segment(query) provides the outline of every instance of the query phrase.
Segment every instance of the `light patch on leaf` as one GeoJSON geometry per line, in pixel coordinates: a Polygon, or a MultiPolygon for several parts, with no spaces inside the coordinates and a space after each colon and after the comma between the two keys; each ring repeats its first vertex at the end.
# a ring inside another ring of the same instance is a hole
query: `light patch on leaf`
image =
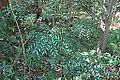
{"type": "Polygon", "coordinates": [[[82,76],[80,76],[82,75],[78,76],[77,75],[76,80],[82,80],[82,76]]]}

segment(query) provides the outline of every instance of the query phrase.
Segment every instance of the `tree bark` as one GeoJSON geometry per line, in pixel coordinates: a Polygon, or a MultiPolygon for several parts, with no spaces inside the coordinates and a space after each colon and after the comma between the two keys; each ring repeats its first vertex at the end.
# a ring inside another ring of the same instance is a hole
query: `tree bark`
{"type": "Polygon", "coordinates": [[[9,5],[9,1],[7,0],[0,0],[0,9],[4,10],[6,6],[7,7],[9,5]]]}

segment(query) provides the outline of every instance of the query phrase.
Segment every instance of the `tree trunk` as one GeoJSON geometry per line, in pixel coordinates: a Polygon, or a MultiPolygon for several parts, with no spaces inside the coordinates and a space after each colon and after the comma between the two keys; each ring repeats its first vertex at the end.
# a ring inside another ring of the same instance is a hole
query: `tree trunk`
{"type": "Polygon", "coordinates": [[[36,18],[34,22],[35,23],[36,23],[40,16],[42,12],[42,8],[39,8],[39,0],[33,0],[34,2],[34,13],[36,14],[36,18]]]}
{"type": "MultiPolygon", "coordinates": [[[[104,53],[106,49],[108,36],[109,34],[109,29],[106,29],[104,32],[102,29],[101,34],[102,35],[100,35],[97,47],[97,53],[104,53]]],[[[107,27],[109,27],[108,25],[107,27]]],[[[103,25],[102,24],[102,26],[103,26],[103,25]]],[[[105,27],[106,27],[106,26],[105,25],[105,27]]]]}
{"type": "Polygon", "coordinates": [[[102,53],[106,52],[107,40],[108,40],[109,30],[111,25],[112,19],[113,15],[114,16],[116,10],[115,7],[115,3],[118,1],[116,0],[103,0],[103,5],[102,10],[103,8],[103,13],[101,15],[100,22],[101,20],[101,25],[100,26],[101,30],[101,34],[98,42],[97,49],[97,53],[102,53]]]}

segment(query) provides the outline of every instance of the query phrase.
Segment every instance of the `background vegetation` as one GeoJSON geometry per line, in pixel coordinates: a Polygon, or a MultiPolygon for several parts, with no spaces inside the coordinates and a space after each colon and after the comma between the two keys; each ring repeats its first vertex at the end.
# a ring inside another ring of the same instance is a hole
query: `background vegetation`
{"type": "MultiPolygon", "coordinates": [[[[106,9],[110,9],[104,5],[104,1],[108,1],[106,0],[19,0],[8,0],[4,1],[0,0],[0,7],[1,11],[0,16],[0,80],[119,80],[120,70],[119,72],[120,64],[120,39],[119,18],[120,16],[113,14],[111,15],[112,9],[110,11],[108,14],[111,16],[106,17],[104,9],[102,6],[105,6],[106,9]],[[103,25],[101,21],[103,21],[103,17],[105,17],[104,23],[107,25],[111,23],[108,27],[105,32],[101,25],[103,25]],[[107,23],[106,19],[110,20],[107,23]],[[105,36],[107,31],[107,37],[105,36]],[[3,3],[6,2],[6,4],[3,3]],[[97,50],[100,49],[100,51],[97,50]]],[[[115,0],[115,2],[113,0],[107,0],[111,2],[107,5],[112,5],[112,8],[119,14],[119,1],[115,0]]]]}

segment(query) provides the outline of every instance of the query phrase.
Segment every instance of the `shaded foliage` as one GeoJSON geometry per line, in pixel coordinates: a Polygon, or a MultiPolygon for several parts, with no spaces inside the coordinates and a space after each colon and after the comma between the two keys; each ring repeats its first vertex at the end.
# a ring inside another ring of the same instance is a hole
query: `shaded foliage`
{"type": "MultiPolygon", "coordinates": [[[[99,7],[101,6],[95,6],[99,3],[99,0],[90,1],[88,6],[85,4],[87,4],[87,0],[79,0],[83,2],[82,3],[81,5],[76,3],[76,1],[78,0],[69,2],[69,0],[63,1],[59,1],[49,0],[39,1],[42,3],[39,7],[43,9],[43,10],[36,23],[34,23],[35,19],[36,19],[36,15],[32,10],[31,6],[34,6],[32,1],[26,1],[22,0],[22,1],[13,1],[13,10],[10,8],[7,9],[5,14],[0,14],[3,17],[0,17],[0,73],[0,79],[3,80],[17,80],[15,79],[25,80],[76,80],[76,77],[80,77],[84,80],[96,80],[113,79],[118,78],[119,72],[119,67],[116,67],[116,64],[119,64],[120,49],[119,47],[120,39],[120,35],[119,30],[115,30],[110,33],[109,37],[108,48],[105,54],[98,54],[96,53],[96,49],[98,38],[100,34],[100,28],[98,27],[100,23],[98,20],[91,18],[87,13],[81,15],[81,16],[77,13],[79,12],[83,12],[87,11],[85,7],[90,7],[94,6],[99,7]],[[21,34],[23,37],[23,41],[25,49],[25,54],[22,53],[22,47],[20,35],[19,31],[15,22],[14,17],[15,17],[19,25],[20,26],[21,34]],[[15,14],[15,16],[12,14],[12,10],[15,14]],[[72,12],[76,12],[73,15],[72,12]],[[17,2],[18,5],[16,5],[16,2],[17,2]],[[31,4],[28,3],[31,2],[31,4]],[[97,3],[95,4],[92,3],[97,3]]],[[[95,16],[101,13],[102,12],[96,9],[95,12],[95,16]]]]}

